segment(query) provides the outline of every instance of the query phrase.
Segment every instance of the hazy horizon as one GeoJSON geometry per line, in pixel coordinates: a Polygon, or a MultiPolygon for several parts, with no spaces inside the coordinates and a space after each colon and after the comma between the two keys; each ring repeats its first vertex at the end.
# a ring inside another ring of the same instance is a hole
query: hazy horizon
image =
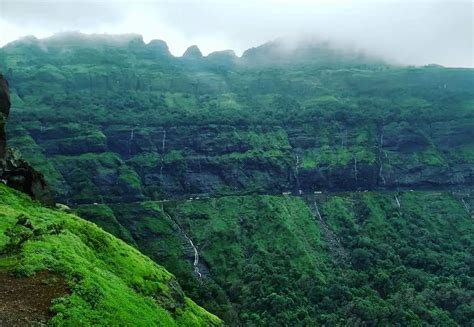
{"type": "Polygon", "coordinates": [[[190,45],[197,45],[205,55],[215,51],[233,49],[239,57],[245,50],[279,38],[298,40],[312,38],[354,48],[398,64],[417,65],[438,64],[450,67],[474,67],[473,56],[473,4],[469,1],[420,1],[416,2],[383,0],[354,2],[350,1],[263,0],[257,1],[174,1],[119,1],[107,0],[99,1],[87,0],[82,2],[65,0],[60,1],[0,0],[0,47],[28,34],[43,39],[59,32],[76,31],[87,34],[141,34],[146,43],[155,38],[165,41],[173,55],[180,56],[190,45]]]}

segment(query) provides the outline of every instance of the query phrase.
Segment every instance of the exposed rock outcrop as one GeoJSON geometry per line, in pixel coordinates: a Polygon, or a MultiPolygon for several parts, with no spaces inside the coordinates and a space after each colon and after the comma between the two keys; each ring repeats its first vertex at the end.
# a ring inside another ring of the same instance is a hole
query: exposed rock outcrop
{"type": "Polygon", "coordinates": [[[46,183],[42,174],[35,170],[25,161],[24,161],[16,151],[7,147],[5,128],[6,121],[9,114],[11,104],[8,89],[8,83],[0,73],[0,181],[13,188],[30,195],[33,199],[38,200],[46,204],[52,204],[53,201],[46,183]]]}
{"type": "Polygon", "coordinates": [[[186,51],[184,52],[183,57],[184,58],[194,59],[201,58],[202,56],[202,54],[199,48],[195,45],[188,47],[186,51]]]}
{"type": "Polygon", "coordinates": [[[3,77],[3,75],[0,75],[0,159],[5,158],[6,154],[6,143],[5,126],[6,120],[9,114],[10,108],[10,99],[8,91],[8,86],[7,82],[3,77]]]}

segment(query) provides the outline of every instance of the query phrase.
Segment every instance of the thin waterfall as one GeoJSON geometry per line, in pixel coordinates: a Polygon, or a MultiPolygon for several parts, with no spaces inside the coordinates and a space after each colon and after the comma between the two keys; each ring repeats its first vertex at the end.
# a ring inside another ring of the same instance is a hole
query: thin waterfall
{"type": "Polygon", "coordinates": [[[163,185],[163,175],[164,159],[165,153],[166,135],[166,129],[163,129],[162,143],[161,158],[160,175],[160,181],[163,185]]]}
{"type": "Polygon", "coordinates": [[[128,142],[128,146],[129,154],[131,155],[132,150],[131,149],[132,142],[134,138],[134,127],[132,127],[130,134],[129,140],[128,142]]]}
{"type": "Polygon", "coordinates": [[[174,219],[165,211],[163,209],[163,212],[170,220],[174,222],[180,232],[188,242],[192,248],[194,253],[193,268],[193,270],[200,279],[202,278],[202,274],[199,269],[198,264],[199,266],[199,253],[197,248],[192,240],[187,234],[181,227],[179,223],[174,219]]]}
{"type": "Polygon", "coordinates": [[[194,259],[193,266],[195,273],[200,277],[198,278],[202,278],[202,274],[200,273],[198,265],[199,263],[199,254],[197,249],[192,240],[188,237],[186,233],[183,233],[185,237],[188,241],[193,249],[194,253],[194,259]]]}
{"type": "Polygon", "coordinates": [[[296,161],[294,171],[296,181],[299,194],[301,195],[303,192],[302,193],[299,177],[299,171],[300,159],[298,154],[296,154],[296,161]]]}
{"type": "Polygon", "coordinates": [[[401,207],[399,199],[397,195],[395,195],[395,199],[398,207],[399,209],[401,207]]]}
{"type": "Polygon", "coordinates": [[[357,161],[357,159],[355,155],[354,158],[354,177],[356,182],[358,179],[357,161]]]}
{"type": "Polygon", "coordinates": [[[384,131],[384,127],[382,126],[379,142],[379,153],[378,157],[379,165],[379,176],[381,180],[384,185],[386,184],[386,181],[383,175],[383,158],[382,160],[383,152],[383,143],[384,131]]]}
{"type": "Polygon", "coordinates": [[[461,200],[467,213],[470,214],[470,207],[464,199],[464,197],[461,197],[461,200]]]}

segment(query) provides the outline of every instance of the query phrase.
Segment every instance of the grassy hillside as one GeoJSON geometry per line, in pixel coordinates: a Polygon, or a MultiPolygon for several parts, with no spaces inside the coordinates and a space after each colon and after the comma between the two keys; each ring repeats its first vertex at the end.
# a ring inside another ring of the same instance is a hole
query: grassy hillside
{"type": "MultiPolygon", "coordinates": [[[[474,320],[474,222],[472,218],[474,175],[474,70],[436,66],[398,67],[355,53],[337,51],[324,44],[298,49],[281,57],[274,42],[248,51],[240,59],[227,52],[203,57],[190,54],[183,58],[171,57],[164,42],[155,40],[146,45],[139,36],[89,36],[73,33],[40,40],[30,37],[0,48],[0,69],[10,81],[13,108],[9,129],[10,142],[48,178],[58,200],[75,207],[79,214],[135,247],[173,273],[185,291],[196,303],[233,325],[258,326],[352,325],[467,326],[474,320]]],[[[72,307],[79,307],[92,322],[98,305],[127,317],[139,307],[137,317],[148,317],[149,308],[161,307],[163,314],[179,323],[202,317],[180,291],[173,278],[149,261],[135,266],[129,246],[118,252],[114,242],[90,225],[62,213],[49,212],[54,218],[28,223],[34,218],[9,218],[5,249],[20,248],[29,260],[8,250],[13,271],[27,275],[45,263],[52,265],[69,284],[82,286],[52,308],[59,313],[54,319],[76,319],[72,307]],[[65,251],[54,251],[50,243],[36,245],[38,238],[56,239],[72,233],[77,239],[54,243],[65,251]],[[75,268],[85,277],[92,269],[108,275],[76,278],[75,268]],[[70,256],[81,263],[71,268],[60,255],[70,256]],[[92,254],[76,256],[76,249],[92,254]]]]}
{"type": "MultiPolygon", "coordinates": [[[[219,319],[201,308],[185,296],[174,276],[133,248],[100,229],[95,225],[76,216],[59,211],[44,208],[33,202],[26,196],[10,189],[0,184],[0,278],[8,278],[9,284],[2,284],[2,310],[0,321],[14,315],[17,323],[24,318],[25,312],[20,311],[23,304],[27,307],[27,312],[35,309],[40,297],[47,297],[46,292],[39,291],[46,284],[63,285],[61,292],[48,291],[51,296],[50,313],[43,313],[42,319],[51,317],[50,325],[83,326],[97,325],[106,326],[118,324],[140,326],[199,326],[220,325],[219,319]],[[4,293],[8,291],[16,295],[20,292],[24,297],[3,298],[4,293]],[[17,279],[19,285],[31,286],[15,289],[17,279]],[[32,282],[36,279],[43,278],[39,283],[32,282]],[[16,301],[13,306],[9,306],[9,301],[16,301]],[[54,299],[54,294],[62,296],[54,299]]],[[[38,318],[34,315],[28,318],[34,320],[38,318]]]]}

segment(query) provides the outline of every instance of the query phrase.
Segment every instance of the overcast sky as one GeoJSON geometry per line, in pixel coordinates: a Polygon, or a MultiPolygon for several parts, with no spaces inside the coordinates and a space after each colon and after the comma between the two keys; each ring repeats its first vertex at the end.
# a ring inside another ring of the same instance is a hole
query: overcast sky
{"type": "Polygon", "coordinates": [[[73,30],[88,33],[141,33],[145,40],[162,39],[166,41],[174,55],[181,55],[189,45],[197,44],[204,54],[217,50],[233,49],[239,54],[246,49],[280,37],[292,38],[311,37],[354,46],[400,63],[411,64],[421,64],[436,63],[448,66],[474,67],[473,45],[474,41],[473,21],[474,11],[472,0],[453,1],[449,0],[359,0],[355,1],[341,0],[219,0],[148,1],[85,0],[76,1],[66,0],[0,0],[0,46],[25,35],[49,36],[56,32],[73,30]]]}

